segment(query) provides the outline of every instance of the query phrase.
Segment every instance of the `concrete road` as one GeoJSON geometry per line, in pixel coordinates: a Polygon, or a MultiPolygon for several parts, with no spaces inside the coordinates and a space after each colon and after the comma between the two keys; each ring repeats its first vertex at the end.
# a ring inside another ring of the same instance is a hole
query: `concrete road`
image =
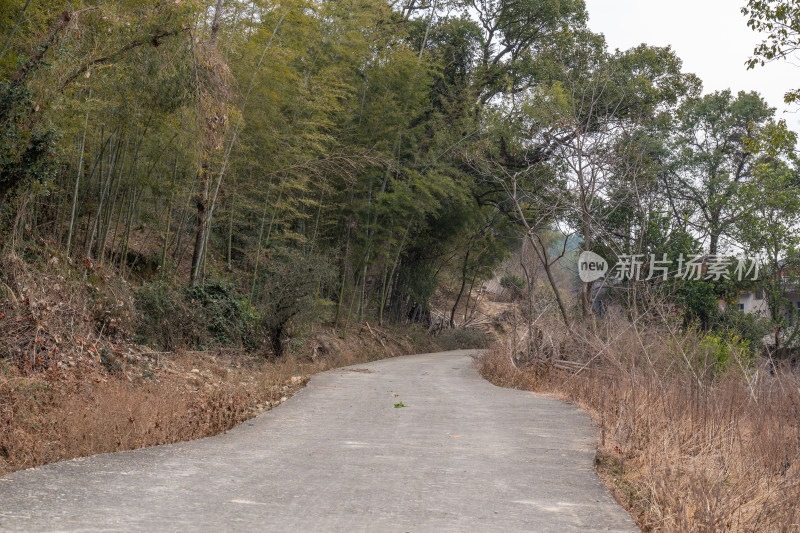
{"type": "Polygon", "coordinates": [[[633,522],[610,496],[592,470],[594,431],[589,417],[576,407],[523,392],[498,388],[481,379],[467,351],[396,358],[315,375],[308,386],[283,405],[223,435],[197,441],[68,461],[0,477],[0,531],[124,531],[447,532],[637,531],[633,522]]]}

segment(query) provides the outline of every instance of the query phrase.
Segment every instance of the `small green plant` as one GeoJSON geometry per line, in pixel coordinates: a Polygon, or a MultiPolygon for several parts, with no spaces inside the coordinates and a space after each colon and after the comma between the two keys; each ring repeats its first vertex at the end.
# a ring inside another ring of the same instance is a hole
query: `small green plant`
{"type": "Polygon", "coordinates": [[[216,281],[201,285],[179,290],[159,281],[143,285],[136,291],[136,307],[139,312],[135,339],[140,343],[167,350],[173,350],[183,347],[203,349],[209,346],[243,346],[253,350],[258,349],[261,337],[255,323],[247,312],[243,300],[232,285],[221,281],[216,281]]]}
{"type": "Polygon", "coordinates": [[[759,353],[763,347],[763,338],[772,331],[770,319],[760,316],[756,314],[746,313],[737,309],[730,309],[719,316],[712,327],[712,332],[729,337],[733,335],[738,336],[740,340],[748,343],[751,352],[754,356],[759,353]]]}
{"type": "Polygon", "coordinates": [[[753,361],[753,356],[750,347],[750,342],[736,334],[714,333],[709,333],[703,339],[700,344],[700,353],[707,363],[711,364],[714,371],[718,373],[724,372],[729,366],[733,362],[737,360],[741,363],[749,366],[753,361]]]}
{"type": "Polygon", "coordinates": [[[520,277],[514,274],[506,274],[500,279],[500,284],[503,288],[522,291],[527,285],[525,281],[520,277]]]}
{"type": "Polygon", "coordinates": [[[500,285],[504,288],[512,292],[514,298],[520,297],[524,294],[527,284],[523,279],[516,275],[512,274],[505,274],[500,281],[500,285]]]}
{"type": "Polygon", "coordinates": [[[401,401],[402,402],[396,403],[394,404],[394,408],[402,408],[407,406],[401,401]]]}

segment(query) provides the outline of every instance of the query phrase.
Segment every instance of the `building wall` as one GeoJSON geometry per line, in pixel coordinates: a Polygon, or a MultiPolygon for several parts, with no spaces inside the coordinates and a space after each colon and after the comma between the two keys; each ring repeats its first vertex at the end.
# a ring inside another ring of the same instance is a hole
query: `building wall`
{"type": "MultiPolygon", "coordinates": [[[[763,296],[754,292],[745,292],[740,295],[739,302],[739,309],[743,310],[745,313],[756,314],[769,318],[771,317],[765,298],[756,298],[756,296],[763,296]]],[[[788,296],[794,308],[797,309],[800,302],[800,292],[792,292],[788,294],[788,296]]]]}

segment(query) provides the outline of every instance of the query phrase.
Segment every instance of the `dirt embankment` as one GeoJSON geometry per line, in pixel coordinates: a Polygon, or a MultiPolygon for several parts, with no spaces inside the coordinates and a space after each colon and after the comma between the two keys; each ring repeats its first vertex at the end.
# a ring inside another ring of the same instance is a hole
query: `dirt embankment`
{"type": "Polygon", "coordinates": [[[0,258],[0,474],[64,459],[188,440],[217,434],[280,404],[306,383],[312,374],[337,367],[405,354],[460,348],[463,340],[453,335],[431,338],[419,327],[389,328],[367,324],[351,326],[347,331],[319,326],[308,326],[289,343],[288,356],[275,361],[242,349],[158,352],[130,341],[137,312],[131,287],[122,279],[96,265],[69,263],[54,253],[36,265],[12,255],[0,258]]]}
{"type": "Polygon", "coordinates": [[[311,375],[328,369],[421,351],[433,351],[439,348],[421,332],[415,332],[416,339],[401,333],[371,326],[355,328],[343,339],[335,331],[319,329],[300,341],[296,352],[281,360],[272,361],[237,350],[161,353],[128,346],[111,360],[108,355],[95,355],[99,350],[90,345],[84,349],[85,356],[72,356],[68,362],[34,370],[22,368],[8,360],[0,361],[0,474],[76,457],[176,442],[209,436],[225,431],[258,414],[279,405],[306,384],[311,375]]]}

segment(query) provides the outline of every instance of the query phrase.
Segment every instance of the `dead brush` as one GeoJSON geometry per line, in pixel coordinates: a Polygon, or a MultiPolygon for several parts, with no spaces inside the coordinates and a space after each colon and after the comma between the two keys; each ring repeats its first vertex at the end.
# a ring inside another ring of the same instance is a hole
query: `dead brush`
{"type": "Polygon", "coordinates": [[[609,487],[644,531],[800,531],[800,376],[788,369],[776,369],[768,362],[756,360],[738,345],[724,347],[730,358],[723,366],[717,358],[718,346],[696,331],[681,332],[666,320],[629,321],[619,318],[597,324],[596,329],[576,332],[581,348],[577,369],[553,369],[543,373],[541,366],[516,367],[510,355],[512,346],[498,346],[478,363],[483,375],[496,384],[557,395],[590,411],[600,428],[597,469],[609,487]]]}
{"type": "Polygon", "coordinates": [[[109,373],[104,365],[80,365],[62,370],[56,364],[34,373],[22,368],[10,359],[0,360],[0,474],[70,458],[182,441],[219,434],[267,409],[277,406],[307,383],[311,375],[330,369],[418,351],[436,351],[436,347],[416,346],[396,331],[372,327],[372,334],[366,329],[352,331],[349,341],[342,340],[332,331],[320,332],[327,346],[325,354],[314,355],[313,342],[305,343],[309,353],[293,353],[284,358],[268,361],[256,355],[230,349],[207,352],[152,353],[137,365],[127,362],[119,372],[109,373]]]}
{"type": "Polygon", "coordinates": [[[61,256],[52,254],[45,260],[46,264],[34,269],[16,255],[8,254],[0,257],[0,332],[0,358],[13,360],[24,371],[42,371],[58,364],[101,364],[101,352],[112,353],[117,350],[116,344],[124,342],[133,310],[133,301],[123,282],[91,264],[85,265],[87,279],[76,279],[77,269],[61,256]]]}
{"type": "Polygon", "coordinates": [[[305,349],[271,361],[239,348],[220,349],[213,352],[155,351],[132,344],[128,339],[134,312],[132,291],[126,282],[107,269],[87,261],[76,264],[63,256],[43,249],[31,265],[13,254],[0,257],[0,474],[75,457],[189,440],[221,433],[267,409],[278,405],[307,382],[311,375],[329,369],[407,353],[437,351],[427,336],[415,340],[389,328],[374,327],[352,328],[346,342],[333,330],[320,331],[301,342],[305,349]]]}

